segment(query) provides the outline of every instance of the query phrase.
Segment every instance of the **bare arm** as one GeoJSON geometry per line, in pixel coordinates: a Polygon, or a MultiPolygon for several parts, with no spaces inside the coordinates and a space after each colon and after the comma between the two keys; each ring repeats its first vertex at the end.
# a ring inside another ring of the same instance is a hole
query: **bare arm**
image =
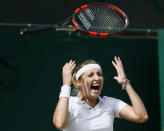
{"type": "MultiPolygon", "coordinates": [[[[60,97],[54,113],[53,118],[53,123],[56,127],[57,129],[61,130],[67,127],[69,116],[68,108],[69,104],[69,98],[65,97],[60,97]]],[[[75,62],[71,60],[70,62],[65,64],[63,68],[62,77],[63,75],[63,85],[66,85],[71,86],[72,76],[72,72],[75,66],[75,62]]]]}
{"type": "MultiPolygon", "coordinates": [[[[135,122],[139,123],[143,123],[144,122],[148,119],[148,115],[144,105],[142,101],[129,82],[128,82],[125,89],[131,101],[132,105],[128,105],[123,108],[120,112],[120,114],[119,114],[121,118],[135,122]]],[[[123,65],[120,58],[115,57],[114,60],[116,61],[112,61],[112,63],[117,71],[118,76],[115,76],[114,78],[119,84],[123,84],[126,80],[127,79],[124,71],[123,65]]]]}
{"type": "Polygon", "coordinates": [[[148,115],[146,111],[145,107],[142,101],[138,95],[132,87],[131,84],[127,84],[126,89],[126,91],[128,94],[132,104],[132,106],[127,105],[127,106],[120,111],[120,117],[131,121],[139,123],[143,123],[143,122],[147,121],[148,117],[148,115]]]}
{"type": "Polygon", "coordinates": [[[69,98],[60,98],[56,107],[53,118],[53,123],[56,127],[57,129],[62,130],[67,127],[68,119],[69,115],[68,110],[69,98]]]}

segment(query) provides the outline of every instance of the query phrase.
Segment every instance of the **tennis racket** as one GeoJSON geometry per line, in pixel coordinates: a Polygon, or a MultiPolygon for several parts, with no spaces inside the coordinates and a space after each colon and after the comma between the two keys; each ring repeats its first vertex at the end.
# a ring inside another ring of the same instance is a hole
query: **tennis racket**
{"type": "Polygon", "coordinates": [[[127,28],[129,22],[128,19],[127,15],[120,9],[117,7],[116,6],[105,3],[97,3],[93,4],[87,4],[83,5],[75,10],[72,15],[62,22],[51,26],[40,27],[26,28],[21,30],[19,34],[24,35],[34,33],[49,31],[78,31],[82,32],[91,36],[99,36],[104,37],[115,34],[124,30],[127,28]]]}

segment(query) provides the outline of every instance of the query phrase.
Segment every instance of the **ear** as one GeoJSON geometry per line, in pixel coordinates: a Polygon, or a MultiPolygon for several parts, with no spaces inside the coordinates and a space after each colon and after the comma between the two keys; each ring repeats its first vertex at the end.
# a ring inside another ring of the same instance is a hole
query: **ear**
{"type": "Polygon", "coordinates": [[[76,84],[79,89],[82,87],[81,81],[80,80],[76,80],[76,84]]]}

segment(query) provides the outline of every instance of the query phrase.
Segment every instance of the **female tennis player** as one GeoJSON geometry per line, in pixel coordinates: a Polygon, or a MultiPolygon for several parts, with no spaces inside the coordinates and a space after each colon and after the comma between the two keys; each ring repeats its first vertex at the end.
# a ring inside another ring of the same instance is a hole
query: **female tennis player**
{"type": "Polygon", "coordinates": [[[90,60],[85,61],[80,65],[72,76],[72,73],[76,65],[74,61],[70,61],[64,65],[62,74],[63,78],[63,86],[61,87],[61,91],[59,96],[59,100],[54,113],[53,119],[53,123],[57,129],[65,131],[113,131],[113,126],[114,118],[116,117],[128,120],[133,122],[140,123],[147,121],[148,115],[144,105],[141,99],[135,91],[127,78],[120,58],[115,56],[112,63],[116,70],[118,74],[114,78],[118,83],[122,85],[122,89],[126,91],[131,101],[132,105],[129,105],[121,100],[111,97],[106,96],[100,97],[100,95],[103,85],[104,80],[101,67],[96,61],[90,60]],[[78,91],[78,96],[70,96],[72,80],[74,85],[78,91]]]}

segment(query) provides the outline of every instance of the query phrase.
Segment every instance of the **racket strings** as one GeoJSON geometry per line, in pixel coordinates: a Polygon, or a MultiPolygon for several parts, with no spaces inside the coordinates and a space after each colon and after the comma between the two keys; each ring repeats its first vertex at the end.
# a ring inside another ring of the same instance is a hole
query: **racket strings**
{"type": "Polygon", "coordinates": [[[122,30],[122,25],[125,25],[124,21],[122,21],[124,20],[120,18],[123,18],[119,15],[121,14],[117,14],[119,13],[115,10],[111,8],[108,8],[108,9],[111,13],[111,15],[108,15],[108,13],[105,17],[107,16],[108,17],[107,20],[106,24],[107,22],[109,27],[110,26],[112,29],[113,27],[115,31],[116,30],[120,31],[121,28],[122,30]]]}
{"type": "Polygon", "coordinates": [[[91,31],[99,33],[113,33],[121,31],[124,29],[126,24],[125,19],[122,14],[121,14],[116,10],[112,8],[101,6],[97,6],[99,7],[95,7],[89,8],[85,10],[81,11],[75,19],[78,24],[78,25],[82,30],[87,31],[91,31]]]}
{"type": "Polygon", "coordinates": [[[99,11],[95,10],[96,13],[97,11],[96,19],[93,23],[92,25],[93,25],[91,29],[92,30],[96,29],[95,32],[99,32],[100,29],[100,32],[108,32],[110,31],[112,33],[119,31],[122,29],[122,25],[125,23],[122,22],[122,18],[121,20],[120,17],[116,11],[110,8],[98,8],[99,11]]]}
{"type": "Polygon", "coordinates": [[[96,30],[97,32],[99,28],[101,28],[100,32],[109,32],[107,31],[111,29],[111,25],[109,25],[109,23],[113,23],[113,19],[110,18],[113,16],[108,15],[104,16],[104,13],[105,15],[107,11],[107,8],[105,8],[106,10],[102,11],[103,10],[100,10],[98,16],[97,14],[98,18],[96,23],[94,23],[95,28],[96,27],[100,27],[96,30]]]}
{"type": "MultiPolygon", "coordinates": [[[[116,31],[121,31],[122,30],[122,25],[124,25],[125,23],[123,23],[122,19],[120,19],[120,17],[116,11],[112,9],[111,11],[112,12],[112,15],[108,19],[107,23],[109,23],[109,25],[110,27],[117,27],[115,28],[116,31]]],[[[113,30],[112,30],[113,31],[113,30]]],[[[112,33],[113,33],[113,32],[112,33]]]]}

